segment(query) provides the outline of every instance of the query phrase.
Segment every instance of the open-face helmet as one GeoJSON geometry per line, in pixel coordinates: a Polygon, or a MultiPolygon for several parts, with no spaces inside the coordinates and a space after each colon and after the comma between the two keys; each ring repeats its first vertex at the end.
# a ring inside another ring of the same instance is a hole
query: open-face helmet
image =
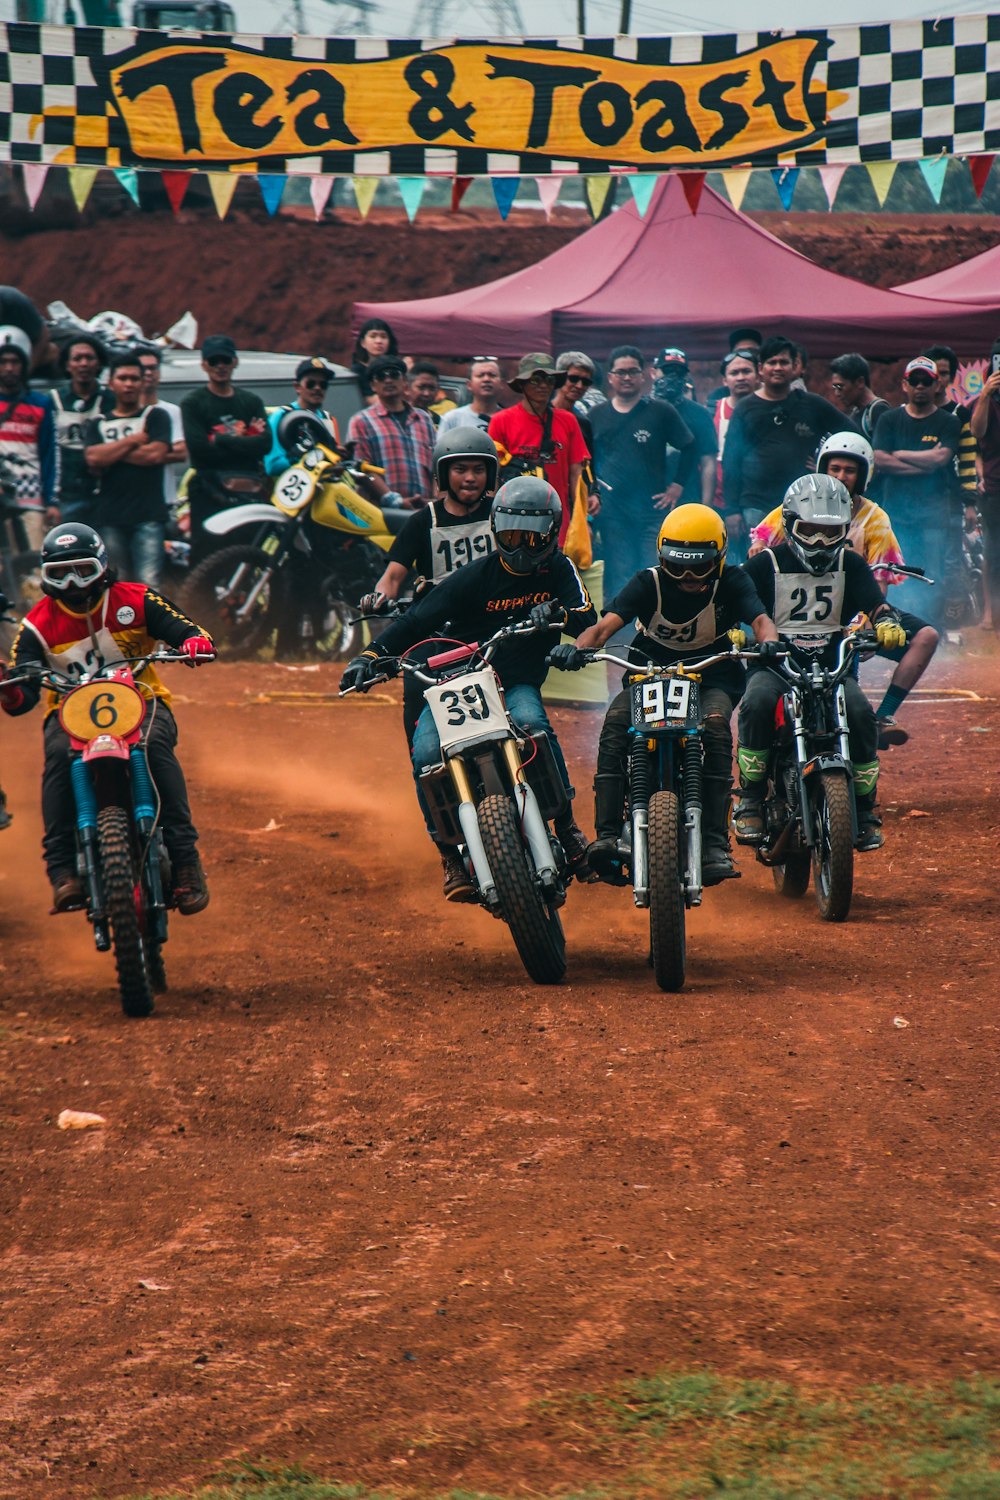
{"type": "Polygon", "coordinates": [[[500,556],[513,572],[523,574],[535,572],[547,563],[557,549],[562,513],[562,504],[554,487],[543,478],[524,475],[509,479],[496,493],[491,510],[491,526],[500,556]]]}
{"type": "Polygon", "coordinates": [[[724,565],[727,543],[727,530],[720,514],[705,504],[688,503],[678,506],[666,516],[660,528],[657,540],[659,566],[668,578],[675,582],[700,582],[706,584],[720,576],[724,565]]]}
{"type": "Polygon", "coordinates": [[[276,432],[278,443],[289,453],[296,453],[300,456],[318,444],[332,445],[333,439],[331,431],[327,424],[315,413],[297,408],[293,408],[286,411],[279,420],[276,432]]]}
{"type": "Polygon", "coordinates": [[[823,473],[805,475],[793,481],[786,491],[782,504],[782,521],[788,545],[811,574],[818,575],[829,570],[846,545],[852,512],[851,496],[843,483],[823,473]]]}
{"type": "Polygon", "coordinates": [[[32,346],[30,338],[21,328],[15,325],[0,325],[0,354],[16,352],[20,357],[26,372],[30,365],[32,346]]]}
{"type": "Polygon", "coordinates": [[[453,427],[438,437],[433,453],[433,471],[437,488],[442,491],[449,490],[449,466],[455,461],[462,459],[484,460],[487,472],[484,493],[491,493],[496,489],[499,473],[499,462],[495,444],[486,432],[476,426],[453,427]]]}
{"type": "Polygon", "coordinates": [[[874,453],[871,445],[863,435],[849,431],[843,431],[827,437],[820,448],[817,457],[817,473],[826,474],[829,458],[837,456],[843,456],[852,459],[858,464],[859,474],[855,493],[860,496],[864,494],[874,468],[874,453]]]}
{"type": "Polygon", "coordinates": [[[108,555],[104,540],[93,528],[83,523],[70,522],[60,524],[50,530],[43,539],[40,557],[42,592],[75,610],[89,610],[97,603],[110,583],[108,555]]]}

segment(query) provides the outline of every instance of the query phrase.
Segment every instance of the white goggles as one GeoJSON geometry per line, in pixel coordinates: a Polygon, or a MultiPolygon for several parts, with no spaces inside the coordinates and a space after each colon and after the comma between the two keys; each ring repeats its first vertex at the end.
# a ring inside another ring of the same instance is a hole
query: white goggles
{"type": "Polygon", "coordinates": [[[85,589],[96,583],[104,576],[106,569],[105,564],[97,558],[59,560],[43,563],[41,569],[43,580],[58,591],[64,591],[74,588],[85,589]]]}
{"type": "Polygon", "coordinates": [[[796,540],[805,546],[836,546],[847,537],[847,527],[840,525],[821,526],[808,529],[808,522],[796,521],[793,527],[793,533],[796,540]]]}

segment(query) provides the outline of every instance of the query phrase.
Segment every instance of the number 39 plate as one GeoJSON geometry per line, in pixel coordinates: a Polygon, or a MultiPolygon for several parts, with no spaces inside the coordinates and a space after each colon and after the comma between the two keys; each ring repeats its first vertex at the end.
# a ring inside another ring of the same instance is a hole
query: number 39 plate
{"type": "Polygon", "coordinates": [[[495,673],[489,668],[461,676],[441,685],[427,688],[424,695],[433,715],[443,755],[479,740],[506,738],[510,732],[509,722],[495,673]]]}
{"type": "Polygon", "coordinates": [[[696,727],[700,719],[700,708],[698,684],[688,678],[671,677],[644,681],[632,685],[632,723],[637,728],[644,729],[696,727]]]}

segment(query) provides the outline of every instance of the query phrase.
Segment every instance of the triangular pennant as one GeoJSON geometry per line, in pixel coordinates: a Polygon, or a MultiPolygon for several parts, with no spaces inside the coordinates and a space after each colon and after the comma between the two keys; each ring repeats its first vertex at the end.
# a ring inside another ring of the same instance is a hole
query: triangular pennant
{"type": "Polygon", "coordinates": [[[778,167],[770,170],[783,208],[788,212],[791,208],[796,184],[801,170],[795,167],[778,167]]]}
{"type": "Polygon", "coordinates": [[[227,214],[240,178],[238,173],[218,173],[214,172],[206,174],[218,218],[223,221],[227,214]]]}
{"type": "Polygon", "coordinates": [[[39,164],[22,164],[22,171],[23,185],[30,211],[34,210],[43,188],[46,176],[49,169],[47,165],[39,164]]]}
{"type": "Polygon", "coordinates": [[[422,177],[401,176],[397,178],[397,183],[409,221],[412,223],[416,216],[427,184],[427,179],[422,177]]]}
{"type": "Polygon", "coordinates": [[[752,174],[751,170],[743,169],[733,169],[723,173],[723,178],[732,206],[739,211],[742,205],[752,174]]]}
{"type": "Polygon", "coordinates": [[[918,161],[922,175],[935,204],[940,204],[949,161],[949,157],[943,156],[918,161]]]}
{"type": "Polygon", "coordinates": [[[692,214],[696,216],[707,173],[702,172],[681,172],[681,183],[687,201],[692,214]]]}
{"type": "Polygon", "coordinates": [[[333,188],[335,178],[330,175],[320,175],[310,179],[310,195],[314,211],[314,215],[317,222],[321,218],[333,188]]]}
{"type": "Polygon", "coordinates": [[[880,206],[884,206],[897,166],[896,162],[883,162],[867,163],[866,168],[880,206]]]}
{"type": "Polygon", "coordinates": [[[611,175],[588,175],[585,179],[587,197],[593,219],[598,219],[605,205],[612,182],[611,175]]]}
{"type": "Polygon", "coordinates": [[[973,155],[968,158],[970,172],[977,199],[981,199],[992,165],[994,158],[992,154],[985,155],[973,155]]]}
{"type": "Polygon", "coordinates": [[[473,177],[455,177],[452,182],[451,193],[451,213],[457,213],[463,199],[473,180],[473,177]]]}
{"type": "Polygon", "coordinates": [[[846,165],[823,165],[818,168],[819,174],[829,207],[832,211],[841,182],[846,171],[846,165]]]}
{"type": "Polygon", "coordinates": [[[353,177],[352,185],[361,218],[366,219],[378,187],[378,179],[374,177],[353,177]]]}
{"type": "Polygon", "coordinates": [[[551,219],[552,212],[560,193],[562,181],[559,177],[548,176],[536,178],[536,185],[540,201],[547,220],[551,219]]]}
{"type": "Polygon", "coordinates": [[[279,207],[287,179],[287,174],[263,173],[257,177],[262,197],[269,216],[273,216],[279,207]]]}
{"type": "Polygon", "coordinates": [[[491,180],[495,201],[502,220],[506,221],[520,186],[520,178],[514,177],[493,177],[491,180]]]}
{"type": "Polygon", "coordinates": [[[191,181],[191,174],[186,171],[161,171],[161,179],[174,213],[178,213],[191,181]]]}
{"type": "Polygon", "coordinates": [[[114,176],[136,206],[140,205],[137,171],[133,168],[114,168],[114,176]]]}
{"type": "Polygon", "coordinates": [[[644,218],[646,212],[657,181],[657,175],[653,173],[629,174],[627,178],[640,218],[644,218]]]}
{"type": "Polygon", "coordinates": [[[97,173],[97,168],[91,167],[73,166],[68,169],[68,175],[71,192],[78,210],[82,212],[92,189],[97,173]]]}

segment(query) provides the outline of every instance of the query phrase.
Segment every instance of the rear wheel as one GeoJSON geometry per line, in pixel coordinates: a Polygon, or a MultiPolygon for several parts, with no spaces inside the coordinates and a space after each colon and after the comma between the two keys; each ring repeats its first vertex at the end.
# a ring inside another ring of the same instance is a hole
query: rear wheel
{"type": "Polygon", "coordinates": [[[207,557],[190,575],[187,596],[190,612],[212,635],[217,649],[230,656],[253,654],[268,642],[277,624],[278,577],[272,556],[264,550],[251,547],[236,546],[223,549],[207,557]],[[254,602],[246,613],[240,613],[252,594],[254,602]]]}
{"type": "Polygon", "coordinates": [[[828,771],[820,773],[819,782],[814,792],[817,840],[813,850],[812,861],[817,905],[824,920],[834,922],[844,921],[849,913],[853,891],[854,847],[852,824],[851,787],[845,775],[828,771]]]}
{"type": "Polygon", "coordinates": [[[772,866],[772,874],[776,891],[781,895],[789,899],[800,899],[807,891],[810,879],[811,859],[809,852],[798,852],[789,855],[783,864],[772,866]]]}
{"type": "Polygon", "coordinates": [[[502,915],[510,930],[523,965],[531,978],[539,984],[559,983],[566,974],[565,938],[558,912],[545,901],[536,884],[528,852],[520,835],[510,802],[505,796],[495,795],[484,799],[478,810],[478,821],[500,902],[502,915]]]}
{"type": "Polygon", "coordinates": [[[138,883],[133,852],[131,824],[127,812],[119,806],[109,806],[99,811],[97,829],[104,892],[108,913],[122,1005],[125,1014],[132,1017],[147,1017],[153,1010],[152,987],[137,905],[138,883]]]}
{"type": "Polygon", "coordinates": [[[674,992],[683,988],[686,969],[685,907],[681,876],[682,866],[681,828],[678,799],[672,791],[654,793],[649,802],[648,844],[651,956],[656,982],[663,991],[674,992]]]}

